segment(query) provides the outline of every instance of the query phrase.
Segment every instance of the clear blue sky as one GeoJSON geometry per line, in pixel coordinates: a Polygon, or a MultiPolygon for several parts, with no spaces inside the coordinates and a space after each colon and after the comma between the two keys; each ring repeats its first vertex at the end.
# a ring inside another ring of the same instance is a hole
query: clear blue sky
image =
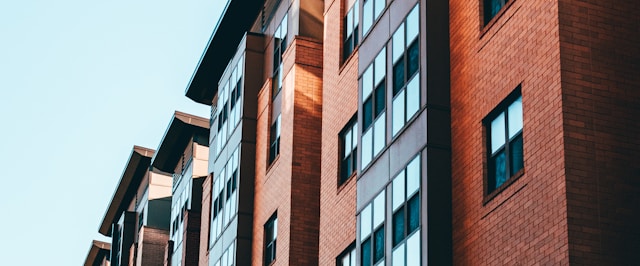
{"type": "Polygon", "coordinates": [[[134,144],[156,149],[174,111],[178,110],[207,117],[209,109],[186,98],[184,92],[226,1],[220,0],[171,1],[167,0],[111,0],[107,1],[89,0],[22,0],[0,2],[0,112],[2,119],[0,130],[0,177],[2,181],[0,197],[0,265],[82,265],[93,239],[104,239],[97,230],[134,144]]]}

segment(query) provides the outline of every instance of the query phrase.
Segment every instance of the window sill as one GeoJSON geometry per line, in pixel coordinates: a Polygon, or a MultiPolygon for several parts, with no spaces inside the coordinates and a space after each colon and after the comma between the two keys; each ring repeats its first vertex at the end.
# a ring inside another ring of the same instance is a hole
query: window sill
{"type": "MultiPolygon", "coordinates": [[[[267,167],[265,172],[267,176],[270,174],[271,169],[275,167],[275,166],[279,160],[280,154],[277,154],[273,161],[269,163],[267,167]]],[[[265,181],[266,183],[266,180],[265,181]]]]}
{"type": "MultiPolygon", "coordinates": [[[[343,71],[352,60],[358,52],[359,45],[357,46],[356,46],[352,52],[346,59],[342,60],[341,61],[340,66],[339,64],[338,74],[341,75],[343,71]]],[[[357,66],[357,63],[356,64],[357,66]]]]}
{"type": "Polygon", "coordinates": [[[490,21],[485,24],[484,23],[484,19],[483,14],[481,14],[480,39],[481,39],[485,36],[490,29],[494,27],[494,25],[498,23],[497,22],[510,8],[516,0],[510,0],[505,4],[497,14],[490,19],[490,21]]]}
{"type": "MultiPolygon", "coordinates": [[[[524,168],[523,168],[504,182],[503,184],[494,190],[490,193],[486,194],[485,192],[485,195],[483,199],[483,206],[485,206],[488,204],[495,198],[514,183],[522,176],[524,175],[524,168]]],[[[485,179],[485,185],[487,181],[485,179]]],[[[518,191],[520,190],[519,188],[518,191]]],[[[510,197],[513,195],[509,196],[510,197]]]]}
{"type": "Polygon", "coordinates": [[[349,183],[358,178],[354,178],[356,175],[357,177],[357,171],[356,171],[348,177],[344,182],[340,184],[339,181],[339,177],[338,180],[338,185],[336,195],[340,194],[345,188],[349,183]]]}

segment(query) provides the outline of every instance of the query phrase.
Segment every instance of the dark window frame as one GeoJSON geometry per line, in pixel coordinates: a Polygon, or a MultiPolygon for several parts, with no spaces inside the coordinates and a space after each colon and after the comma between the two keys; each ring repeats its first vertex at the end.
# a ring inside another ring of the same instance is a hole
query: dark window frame
{"type": "Polygon", "coordinates": [[[354,253],[353,256],[356,256],[356,264],[357,262],[357,258],[356,247],[355,240],[336,257],[336,266],[357,266],[355,265],[346,265],[342,264],[342,260],[347,256],[349,256],[350,258],[352,252],[354,253]]]}
{"type": "MultiPolygon", "coordinates": [[[[516,171],[512,171],[512,158],[511,145],[519,140],[523,149],[524,145],[523,137],[524,127],[524,121],[521,121],[523,127],[513,137],[509,137],[508,112],[508,108],[517,100],[522,97],[521,89],[521,85],[519,85],[503,100],[483,119],[485,155],[484,166],[484,195],[483,204],[487,203],[492,199],[503,191],[518,179],[524,174],[524,154],[522,154],[522,167],[516,171]],[[491,124],[500,114],[505,114],[504,118],[505,122],[505,143],[495,152],[491,152],[491,124]],[[492,165],[493,157],[498,155],[504,151],[505,163],[505,170],[506,180],[502,183],[498,185],[495,184],[495,179],[492,165]]],[[[524,107],[520,112],[524,113],[524,107]]]]}
{"type": "Polygon", "coordinates": [[[347,6],[345,1],[341,1],[343,2],[345,12],[342,20],[343,24],[342,31],[342,63],[346,62],[349,57],[355,52],[360,40],[359,39],[359,28],[360,24],[359,1],[361,0],[355,0],[351,7],[347,6]],[[352,19],[350,24],[349,17],[349,15],[352,19]],[[351,29],[351,34],[346,33],[351,29]]]}
{"type": "Polygon", "coordinates": [[[270,165],[279,157],[280,151],[280,147],[281,125],[281,115],[278,115],[278,116],[272,124],[270,128],[269,138],[270,138],[269,154],[268,161],[268,165],[270,165]]]}
{"type": "Polygon", "coordinates": [[[272,98],[274,98],[278,95],[282,88],[283,78],[283,57],[284,53],[288,47],[288,25],[289,27],[288,18],[288,13],[285,14],[275,31],[274,31],[272,43],[273,43],[273,64],[272,87],[272,98]]]}
{"type": "Polygon", "coordinates": [[[277,235],[277,210],[267,221],[264,225],[263,247],[264,253],[263,251],[263,256],[264,266],[268,266],[272,264],[276,261],[277,235]],[[273,236],[273,240],[266,241],[268,236],[273,236]],[[268,230],[273,230],[270,234],[268,230]]]}
{"type": "Polygon", "coordinates": [[[339,152],[338,156],[339,160],[338,182],[338,186],[341,186],[357,174],[357,161],[358,143],[357,116],[357,112],[342,129],[339,134],[339,152]],[[344,156],[346,150],[350,147],[346,147],[346,135],[351,132],[351,150],[350,154],[346,159],[344,156]],[[349,161],[351,167],[351,171],[345,168],[345,161],[349,161]]]}
{"type": "Polygon", "coordinates": [[[503,10],[508,3],[514,0],[481,0],[482,2],[481,9],[482,7],[482,16],[484,24],[484,25],[488,25],[492,20],[500,14],[501,10],[503,10]],[[495,5],[493,9],[490,6],[495,5]]]}

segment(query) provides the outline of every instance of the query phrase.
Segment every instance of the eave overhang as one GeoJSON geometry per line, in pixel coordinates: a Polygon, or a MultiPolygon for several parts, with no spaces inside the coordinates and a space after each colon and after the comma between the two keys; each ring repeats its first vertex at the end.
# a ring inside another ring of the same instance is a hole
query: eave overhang
{"type": "Polygon", "coordinates": [[[202,104],[211,105],[214,97],[217,92],[217,85],[227,65],[232,58],[239,43],[245,34],[251,27],[255,19],[263,6],[264,0],[229,0],[216,26],[204,52],[200,59],[198,65],[191,78],[186,90],[185,95],[194,101],[202,104]]]}
{"type": "Polygon", "coordinates": [[[154,150],[138,146],[134,146],[128,161],[123,172],[119,183],[114,193],[100,226],[99,231],[102,235],[109,237],[111,236],[111,225],[118,220],[120,216],[126,207],[126,203],[130,202],[137,190],[137,189],[150,165],[154,150]]]}
{"type": "Polygon", "coordinates": [[[152,166],[164,172],[170,173],[174,173],[175,167],[179,161],[190,140],[194,136],[202,136],[208,143],[209,133],[209,119],[176,111],[170,122],[168,127],[154,156],[152,160],[152,166]]]}
{"type": "Polygon", "coordinates": [[[104,256],[108,256],[110,249],[111,245],[108,243],[96,240],[93,240],[88,254],[86,259],[85,260],[84,265],[87,266],[93,266],[97,258],[104,256]]]}

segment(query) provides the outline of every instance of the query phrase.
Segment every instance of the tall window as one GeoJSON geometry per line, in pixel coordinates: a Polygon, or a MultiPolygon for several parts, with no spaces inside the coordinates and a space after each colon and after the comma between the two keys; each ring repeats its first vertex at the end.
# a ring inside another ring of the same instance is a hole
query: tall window
{"type": "Polygon", "coordinates": [[[364,208],[360,214],[360,223],[361,259],[361,266],[367,266],[378,265],[378,263],[384,264],[385,242],[384,219],[385,221],[385,192],[384,190],[378,194],[375,199],[364,208]]]}
{"type": "Polygon", "coordinates": [[[214,199],[213,198],[211,209],[211,219],[210,230],[211,236],[209,245],[212,246],[217,240],[221,236],[222,232],[230,222],[237,212],[237,192],[239,181],[240,170],[239,165],[239,145],[230,157],[225,166],[218,172],[214,174],[214,181],[212,194],[214,199]]]}
{"type": "Polygon", "coordinates": [[[509,179],[517,175],[523,168],[523,139],[522,137],[523,123],[522,98],[520,94],[520,87],[498,106],[487,119],[486,123],[489,138],[488,139],[488,167],[487,195],[499,188],[509,179]]]}
{"type": "Polygon", "coordinates": [[[392,115],[393,119],[392,124],[392,135],[395,136],[400,130],[418,111],[420,104],[420,96],[419,67],[420,63],[419,48],[419,7],[417,4],[408,15],[405,21],[399,27],[393,35],[392,40],[393,80],[393,92],[392,115]]]}
{"type": "Polygon", "coordinates": [[[343,60],[345,60],[351,55],[358,43],[359,34],[358,29],[359,21],[358,4],[358,0],[346,0],[345,5],[345,9],[349,9],[348,10],[344,18],[344,25],[343,56],[343,60]]]}
{"type": "Polygon", "coordinates": [[[356,172],[357,144],[357,117],[353,117],[350,121],[341,132],[340,135],[341,159],[339,185],[343,184],[345,182],[356,172]]]}
{"type": "Polygon", "coordinates": [[[214,147],[216,156],[219,155],[224,146],[228,138],[239,123],[241,115],[241,109],[242,81],[244,61],[244,56],[240,56],[237,64],[233,67],[228,79],[221,83],[221,88],[218,94],[219,96],[217,103],[217,122],[218,120],[215,147],[214,147]]]}
{"type": "Polygon", "coordinates": [[[487,24],[502,8],[508,1],[509,0],[483,0],[484,19],[484,23],[487,24]]]}
{"type": "Polygon", "coordinates": [[[276,96],[282,87],[283,76],[282,61],[283,54],[287,47],[288,16],[286,13],[280,24],[277,28],[274,33],[273,45],[274,47],[273,60],[273,67],[272,96],[276,96]]]}
{"type": "Polygon", "coordinates": [[[392,222],[392,243],[393,247],[392,258],[393,265],[419,265],[420,261],[420,208],[420,156],[418,155],[392,181],[392,207],[393,211],[392,222]]]}
{"type": "Polygon", "coordinates": [[[364,0],[363,5],[363,12],[362,10],[363,18],[362,26],[363,28],[363,37],[367,33],[373,24],[380,16],[386,4],[386,0],[364,0]]]}
{"type": "Polygon", "coordinates": [[[381,152],[385,145],[386,131],[386,120],[385,115],[386,99],[385,95],[386,73],[386,50],[384,47],[377,56],[374,61],[364,72],[362,78],[362,91],[363,105],[361,109],[362,117],[362,129],[363,133],[361,142],[362,146],[362,170],[372,161],[375,156],[381,152]]]}
{"type": "Polygon", "coordinates": [[[264,265],[270,265],[276,258],[276,250],[277,228],[277,213],[272,215],[264,226],[264,265]]]}
{"type": "Polygon", "coordinates": [[[356,266],[356,257],[355,242],[348,247],[337,257],[336,261],[336,265],[339,266],[356,266]]]}
{"type": "Polygon", "coordinates": [[[280,150],[280,144],[281,122],[281,115],[278,115],[278,116],[272,125],[270,131],[270,139],[269,160],[269,164],[271,164],[279,154],[280,150]]]}

